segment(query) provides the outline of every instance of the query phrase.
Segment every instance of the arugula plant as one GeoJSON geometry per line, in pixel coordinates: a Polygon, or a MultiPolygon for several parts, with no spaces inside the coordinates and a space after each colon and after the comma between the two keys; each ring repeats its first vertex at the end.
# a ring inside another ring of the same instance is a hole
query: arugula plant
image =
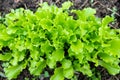
{"type": "Polygon", "coordinates": [[[54,73],[51,77],[50,79],[53,80],[64,80],[64,78],[72,79],[70,78],[74,77],[74,72],[81,72],[85,75],[91,77],[93,74],[90,66],[90,62],[94,63],[96,67],[101,66],[107,69],[110,74],[114,75],[120,73],[120,29],[111,29],[108,25],[112,20],[113,22],[113,18],[106,16],[106,17],[102,19],[95,16],[96,10],[95,10],[91,8],[86,8],[82,10],[69,10],[69,7],[73,5],[72,4],[71,2],[67,2],[63,3],[61,8],[58,8],[58,7],[54,5],[50,5],[50,6],[46,3],[44,3],[39,7],[35,13],[29,10],[25,10],[22,8],[10,11],[12,12],[8,14],[4,17],[4,22],[0,24],[0,59],[3,63],[4,71],[6,76],[9,80],[12,79],[17,78],[21,71],[27,67],[28,67],[31,74],[35,76],[39,76],[44,70],[47,67],[51,68],[49,69],[54,69],[54,73]],[[76,14],[76,19],[74,18],[75,16],[70,15],[71,13],[76,14]],[[59,67],[57,63],[61,64],[59,65],[59,67]]]}

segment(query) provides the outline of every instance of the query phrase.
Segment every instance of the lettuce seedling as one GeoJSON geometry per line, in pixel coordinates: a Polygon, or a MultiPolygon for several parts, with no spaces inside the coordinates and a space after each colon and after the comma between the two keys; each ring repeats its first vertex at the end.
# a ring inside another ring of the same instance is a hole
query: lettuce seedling
{"type": "Polygon", "coordinates": [[[92,72],[91,68],[90,63],[94,63],[95,67],[100,66],[106,68],[109,73],[113,75],[118,74],[120,71],[120,37],[120,29],[111,29],[108,24],[113,21],[113,18],[107,16],[102,19],[95,16],[96,10],[91,8],[85,8],[82,10],[69,9],[70,6],[72,6],[72,2],[66,2],[62,4],[62,7],[58,8],[58,7],[54,5],[50,5],[50,6],[45,2],[38,8],[36,12],[33,12],[27,9],[28,10],[26,10],[22,8],[14,10],[13,10],[8,14],[6,14],[4,18],[5,20],[1,23],[0,24],[0,59],[3,63],[4,71],[6,76],[9,80],[17,78],[17,76],[24,70],[22,69],[28,68],[28,69],[32,75],[37,76],[38,76],[43,73],[45,68],[53,69],[55,73],[51,76],[50,80],[63,80],[66,78],[70,79],[75,76],[74,72],[80,72],[90,77],[93,75],[92,72]],[[9,50],[5,51],[5,47],[9,47],[9,50]],[[76,14],[76,17],[75,15],[71,15],[71,13],[76,14]]]}

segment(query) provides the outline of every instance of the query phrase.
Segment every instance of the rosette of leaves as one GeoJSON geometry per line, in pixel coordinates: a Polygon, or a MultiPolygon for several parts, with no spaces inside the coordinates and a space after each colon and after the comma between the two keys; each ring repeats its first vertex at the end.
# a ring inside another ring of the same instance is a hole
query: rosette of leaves
{"type": "Polygon", "coordinates": [[[4,70],[5,74],[8,79],[12,79],[17,78],[17,77],[23,69],[25,69],[27,66],[31,74],[35,76],[39,76],[44,70],[47,67],[54,70],[54,74],[52,75],[50,79],[53,80],[64,80],[65,78],[72,79],[72,76],[73,78],[75,72],[81,72],[85,75],[89,76],[90,78],[93,74],[91,68],[90,63],[94,63],[95,67],[100,66],[101,66],[107,69],[110,74],[114,75],[119,73],[120,71],[120,65],[119,67],[120,59],[120,29],[111,29],[108,25],[112,20],[113,22],[113,18],[106,16],[106,17],[102,19],[95,16],[96,10],[95,10],[91,8],[86,8],[82,10],[71,10],[69,9],[72,4],[71,2],[66,2],[62,4],[62,7],[58,8],[58,7],[54,5],[50,5],[50,6],[46,3],[44,3],[38,8],[36,12],[33,13],[33,12],[29,10],[25,10],[22,8],[16,10],[12,10],[11,13],[7,14],[4,18],[4,20],[0,25],[0,59],[3,63],[4,70]],[[76,16],[72,16],[71,14],[76,14],[76,16]]]}

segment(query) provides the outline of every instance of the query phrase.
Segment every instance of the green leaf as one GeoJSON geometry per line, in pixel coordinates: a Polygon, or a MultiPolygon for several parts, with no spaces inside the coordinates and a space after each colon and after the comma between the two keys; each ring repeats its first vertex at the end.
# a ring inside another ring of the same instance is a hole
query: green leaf
{"type": "Polygon", "coordinates": [[[62,49],[58,49],[56,50],[52,53],[53,60],[54,59],[56,61],[61,61],[64,57],[64,50],[62,49]]]}
{"type": "Polygon", "coordinates": [[[91,53],[94,49],[94,45],[92,44],[84,44],[86,45],[85,48],[91,53]]]}
{"type": "Polygon", "coordinates": [[[73,3],[69,1],[66,1],[68,2],[64,2],[62,5],[62,8],[63,10],[68,9],[73,5],[73,3]]]}
{"type": "Polygon", "coordinates": [[[111,55],[118,56],[120,59],[120,45],[119,47],[120,43],[120,39],[116,39],[112,40],[108,43],[112,45],[111,46],[105,49],[108,51],[108,53],[109,51],[111,55]]]}
{"type": "Polygon", "coordinates": [[[0,34],[0,40],[2,40],[6,41],[11,39],[11,38],[5,31],[4,29],[0,34]]]}
{"type": "Polygon", "coordinates": [[[10,35],[16,33],[17,29],[17,28],[8,27],[6,30],[8,32],[6,33],[10,35]]]}
{"type": "Polygon", "coordinates": [[[12,58],[11,53],[5,53],[4,55],[0,54],[0,60],[4,61],[8,61],[12,58]]]}
{"type": "Polygon", "coordinates": [[[84,74],[87,74],[89,77],[92,76],[92,71],[90,69],[90,65],[87,63],[86,63],[81,67],[80,71],[84,74]]]}
{"type": "Polygon", "coordinates": [[[76,54],[75,57],[80,61],[78,62],[82,63],[84,58],[85,57],[83,53],[78,53],[80,54],[76,54]]]}
{"type": "Polygon", "coordinates": [[[42,60],[38,62],[33,60],[32,62],[31,60],[31,64],[29,68],[30,73],[34,75],[40,75],[43,70],[46,66],[46,62],[43,60],[42,60]]]}
{"type": "Polygon", "coordinates": [[[72,78],[74,74],[74,70],[73,67],[70,67],[66,69],[63,69],[63,73],[65,78],[71,79],[72,78]]]}
{"type": "Polygon", "coordinates": [[[100,65],[106,68],[110,74],[114,75],[120,73],[120,66],[118,65],[119,66],[112,65],[103,61],[99,60],[99,65],[100,65]]]}
{"type": "Polygon", "coordinates": [[[72,35],[71,37],[70,35],[70,40],[69,41],[70,43],[78,41],[77,40],[77,39],[76,35],[72,35]]]}
{"type": "Polygon", "coordinates": [[[71,61],[67,59],[63,59],[62,62],[62,67],[63,69],[67,69],[67,68],[71,67],[72,63],[71,61]]]}
{"type": "Polygon", "coordinates": [[[64,80],[63,69],[61,68],[56,68],[54,72],[54,75],[49,79],[52,80],[64,80]]]}
{"type": "Polygon", "coordinates": [[[52,58],[48,59],[47,60],[47,64],[50,68],[54,68],[56,64],[56,61],[52,58]]]}
{"type": "Polygon", "coordinates": [[[31,55],[30,55],[32,59],[36,60],[40,60],[39,59],[38,55],[39,57],[40,55],[39,51],[35,50],[29,52],[31,52],[31,55]]]}
{"type": "Polygon", "coordinates": [[[79,71],[83,73],[84,75],[88,75],[90,78],[92,75],[92,71],[90,69],[90,65],[89,65],[87,61],[86,63],[86,59],[83,63],[84,64],[80,64],[78,60],[74,60],[73,65],[74,63],[73,68],[75,68],[75,71],[79,71]]]}
{"type": "Polygon", "coordinates": [[[43,10],[44,9],[49,9],[50,7],[47,2],[43,2],[45,3],[41,4],[43,10]]]}
{"type": "Polygon", "coordinates": [[[96,10],[91,8],[86,8],[82,11],[84,11],[84,15],[87,17],[93,16],[96,12],[96,10]]]}
{"type": "Polygon", "coordinates": [[[117,61],[115,57],[112,56],[105,53],[99,53],[98,55],[101,59],[107,63],[115,63],[113,62],[117,61]]]}
{"type": "Polygon", "coordinates": [[[105,27],[111,22],[113,21],[113,18],[109,16],[105,16],[107,17],[103,18],[102,22],[102,26],[105,27]]]}
{"type": "Polygon", "coordinates": [[[16,65],[18,65],[18,62],[23,61],[25,57],[25,51],[22,51],[20,52],[16,50],[17,51],[13,50],[15,51],[11,54],[13,58],[10,60],[10,63],[15,66],[16,65]]]}
{"type": "Polygon", "coordinates": [[[83,50],[83,43],[79,40],[77,40],[77,42],[72,43],[70,49],[71,47],[71,50],[77,54],[82,52],[83,50]]]}
{"type": "Polygon", "coordinates": [[[48,29],[46,30],[51,31],[52,27],[53,29],[52,22],[50,19],[42,19],[40,22],[41,25],[43,29],[48,29]]]}
{"type": "Polygon", "coordinates": [[[4,68],[5,73],[6,77],[10,80],[14,78],[18,78],[17,77],[20,73],[22,70],[26,68],[26,63],[21,63],[21,64],[14,66],[9,66],[8,68],[4,68]]]}
{"type": "Polygon", "coordinates": [[[49,73],[47,72],[49,71],[45,71],[44,74],[45,77],[50,77],[49,73]]]}
{"type": "Polygon", "coordinates": [[[45,41],[47,42],[41,43],[41,50],[42,52],[47,54],[53,51],[53,47],[51,45],[49,41],[45,41]]]}

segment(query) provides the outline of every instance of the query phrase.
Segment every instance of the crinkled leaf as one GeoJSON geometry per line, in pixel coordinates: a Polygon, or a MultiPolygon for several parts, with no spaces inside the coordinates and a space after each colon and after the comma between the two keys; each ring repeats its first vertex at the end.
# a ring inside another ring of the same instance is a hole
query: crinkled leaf
{"type": "Polygon", "coordinates": [[[96,10],[91,8],[86,8],[82,11],[84,11],[84,15],[87,17],[93,16],[96,12],[96,10]]]}
{"type": "Polygon", "coordinates": [[[107,50],[111,52],[109,53],[115,56],[118,56],[120,59],[120,45],[119,47],[120,43],[120,39],[113,39],[115,40],[111,40],[109,44],[110,44],[112,45],[105,50],[107,50]]]}
{"type": "Polygon", "coordinates": [[[14,79],[12,78],[17,78],[17,77],[20,73],[22,70],[26,68],[26,63],[21,63],[21,64],[14,66],[9,66],[9,67],[4,69],[5,71],[6,78],[7,76],[9,80],[14,79]]]}
{"type": "Polygon", "coordinates": [[[43,43],[41,43],[41,51],[44,53],[50,53],[53,49],[53,48],[50,43],[51,42],[47,41],[43,43]]]}
{"type": "Polygon", "coordinates": [[[63,69],[61,68],[56,68],[54,72],[54,75],[49,79],[52,80],[64,80],[63,69]]]}
{"type": "Polygon", "coordinates": [[[71,61],[67,59],[63,59],[62,63],[62,67],[63,69],[67,69],[67,68],[71,67],[72,63],[71,61]]]}
{"type": "Polygon", "coordinates": [[[71,79],[72,78],[74,74],[74,70],[72,66],[66,69],[63,69],[63,73],[65,78],[71,79]]]}
{"type": "Polygon", "coordinates": [[[64,57],[64,50],[62,49],[58,49],[56,50],[52,53],[53,60],[54,59],[56,61],[61,61],[64,57]]]}
{"type": "Polygon", "coordinates": [[[7,34],[10,34],[8,35],[13,34],[17,31],[17,28],[13,28],[9,27],[7,29],[7,34]]]}
{"type": "Polygon", "coordinates": [[[92,70],[91,72],[89,64],[85,64],[81,67],[80,71],[84,74],[87,74],[88,76],[92,76],[92,70]]]}
{"type": "Polygon", "coordinates": [[[114,63],[116,60],[116,58],[107,54],[103,53],[100,53],[98,54],[101,59],[104,59],[102,60],[108,63],[114,63]]]}
{"type": "Polygon", "coordinates": [[[77,42],[72,43],[70,49],[71,47],[71,50],[77,54],[82,52],[83,50],[83,43],[79,40],[77,40],[77,42]]]}
{"type": "Polygon", "coordinates": [[[35,61],[31,61],[31,66],[29,68],[30,73],[34,75],[40,75],[40,74],[46,66],[46,62],[44,60],[42,61],[38,61],[40,62],[35,61]],[[34,64],[34,65],[33,66],[33,64],[34,64]]]}
{"type": "Polygon", "coordinates": [[[108,63],[103,62],[105,61],[100,61],[99,59],[99,65],[100,65],[106,68],[110,74],[114,75],[120,73],[120,66],[118,65],[119,66],[112,65],[108,63]]]}
{"type": "Polygon", "coordinates": [[[76,54],[75,57],[80,61],[78,62],[82,63],[84,56],[84,54],[82,53],[78,53],[80,54],[76,54]]]}
{"type": "Polygon", "coordinates": [[[80,62],[76,60],[72,63],[74,64],[73,67],[74,67],[76,71],[80,71],[81,72],[85,75],[92,76],[92,71],[90,69],[90,65],[86,63],[82,64],[78,63],[80,62]],[[81,67],[81,65],[82,65],[82,66],[81,67]]]}
{"type": "Polygon", "coordinates": [[[55,60],[51,58],[52,59],[47,59],[47,64],[50,68],[54,68],[56,64],[56,61],[55,60]]]}
{"type": "Polygon", "coordinates": [[[65,9],[69,9],[72,5],[73,4],[69,1],[65,2],[62,4],[62,9],[64,10],[65,9]]]}
{"type": "Polygon", "coordinates": [[[5,53],[4,55],[0,54],[0,60],[5,61],[9,61],[12,57],[10,53],[5,53]]]}
{"type": "Polygon", "coordinates": [[[105,16],[107,17],[103,18],[102,22],[102,26],[104,26],[104,27],[108,25],[109,23],[113,21],[113,18],[109,16],[105,16]]]}
{"type": "Polygon", "coordinates": [[[77,39],[76,35],[72,35],[71,37],[70,35],[70,41],[69,39],[70,43],[78,41],[77,40],[77,39]]]}
{"type": "Polygon", "coordinates": [[[10,60],[10,63],[13,65],[17,65],[19,63],[17,62],[23,61],[23,60],[25,57],[25,51],[22,52],[16,51],[11,54],[13,58],[10,60]]]}
{"type": "Polygon", "coordinates": [[[39,59],[38,55],[39,57],[40,55],[39,51],[35,50],[36,51],[31,51],[31,55],[29,55],[33,58],[32,59],[36,60],[40,60],[39,59]]]}
{"type": "Polygon", "coordinates": [[[3,30],[0,34],[0,40],[2,40],[6,41],[11,39],[11,37],[4,31],[3,30]]]}
{"type": "Polygon", "coordinates": [[[52,28],[52,21],[49,19],[42,19],[40,22],[41,25],[43,29],[47,29],[49,32],[52,28]]]}

